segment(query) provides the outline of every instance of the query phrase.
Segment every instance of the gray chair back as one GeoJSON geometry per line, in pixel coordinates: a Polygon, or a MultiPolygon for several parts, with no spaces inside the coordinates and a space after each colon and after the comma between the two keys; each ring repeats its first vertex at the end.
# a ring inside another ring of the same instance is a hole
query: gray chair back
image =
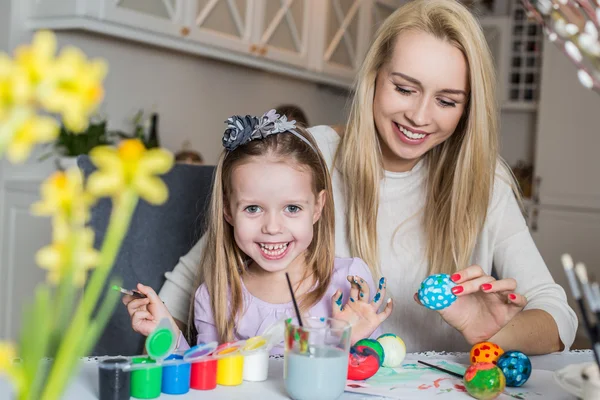
{"type": "MultiPolygon", "coordinates": [[[[141,199],[132,218],[130,228],[123,242],[110,276],[122,278],[124,288],[134,288],[138,282],[152,287],[158,292],[165,281],[164,274],[173,269],[182,255],[186,254],[202,235],[205,217],[205,212],[211,192],[214,167],[182,164],[176,164],[168,173],[162,176],[169,190],[169,200],[161,206],[153,206],[141,199]]],[[[131,355],[142,354],[145,337],[133,331],[128,313],[123,304],[119,302],[92,355],[131,355]]],[[[102,199],[92,208],[90,225],[95,232],[95,247],[99,248],[103,242],[111,210],[111,202],[107,199],[102,199]]],[[[88,156],[79,156],[77,162],[86,177],[95,169],[88,156]]],[[[109,279],[103,293],[108,289],[109,279]]]]}

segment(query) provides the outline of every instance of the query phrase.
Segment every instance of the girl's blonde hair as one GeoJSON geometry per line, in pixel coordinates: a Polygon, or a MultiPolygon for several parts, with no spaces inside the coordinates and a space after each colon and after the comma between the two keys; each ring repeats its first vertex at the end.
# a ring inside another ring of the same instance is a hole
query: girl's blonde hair
{"type": "Polygon", "coordinates": [[[371,268],[374,276],[380,275],[377,230],[377,217],[379,205],[379,185],[383,175],[383,165],[373,113],[373,103],[378,72],[391,59],[397,36],[408,31],[427,33],[458,48],[463,53],[468,65],[469,98],[463,115],[453,135],[427,153],[428,176],[426,186],[426,200],[423,212],[423,225],[427,243],[426,255],[431,273],[450,273],[468,266],[477,237],[483,227],[492,192],[496,167],[499,159],[498,152],[495,74],[491,55],[480,25],[466,8],[455,0],[413,0],[402,6],[386,19],[378,31],[359,73],[347,128],[335,157],[336,166],[340,170],[346,192],[347,220],[347,233],[351,254],[364,260],[371,268]]]}
{"type": "MultiPolygon", "coordinates": [[[[301,310],[307,310],[321,299],[329,286],[333,270],[334,256],[334,208],[331,181],[325,162],[312,136],[301,127],[296,127],[295,131],[311,143],[312,147],[289,132],[274,134],[260,140],[254,140],[238,147],[231,152],[225,151],[221,154],[215,171],[214,182],[208,214],[206,241],[201,258],[198,282],[203,282],[207,285],[215,324],[220,342],[227,342],[234,339],[234,328],[239,316],[243,313],[242,278],[245,272],[245,264],[250,260],[239,248],[234,240],[233,227],[224,219],[224,212],[232,190],[231,181],[232,173],[235,168],[256,158],[269,157],[305,170],[311,173],[313,193],[317,196],[321,191],[325,191],[325,201],[320,218],[313,226],[313,239],[307,250],[305,279],[312,279],[316,284],[313,289],[298,298],[301,310]]],[[[193,330],[193,310],[189,310],[188,327],[193,330]]]]}

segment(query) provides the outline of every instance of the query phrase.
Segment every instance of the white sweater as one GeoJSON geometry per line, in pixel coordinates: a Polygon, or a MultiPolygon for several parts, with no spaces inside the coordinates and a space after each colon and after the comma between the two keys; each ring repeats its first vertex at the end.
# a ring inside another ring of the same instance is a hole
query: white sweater
{"type": "MultiPolygon", "coordinates": [[[[438,313],[416,304],[412,297],[429,271],[425,253],[425,242],[419,218],[414,216],[422,209],[425,195],[426,164],[421,161],[409,172],[397,173],[386,171],[380,187],[380,202],[377,222],[381,271],[387,280],[388,296],[394,299],[394,312],[383,325],[383,331],[397,334],[404,340],[409,352],[432,350],[441,351],[468,351],[470,347],[459,332],[444,322],[438,313]]],[[[479,265],[490,275],[493,264],[500,278],[513,277],[518,282],[517,292],[525,295],[529,301],[526,309],[541,309],[549,313],[556,321],[561,339],[567,350],[572,345],[577,327],[577,317],[567,303],[564,289],[554,282],[532,239],[525,221],[510,186],[501,179],[496,179],[488,214],[470,262],[479,265]]],[[[191,297],[195,288],[192,287],[199,263],[203,242],[202,238],[180,261],[172,272],[165,273],[167,280],[160,292],[160,296],[175,318],[186,322],[191,297]]],[[[332,174],[336,227],[336,257],[350,257],[345,231],[346,219],[345,204],[340,175],[336,169],[332,174]]],[[[330,169],[339,140],[337,133],[328,126],[318,126],[310,129],[330,169]]]]}

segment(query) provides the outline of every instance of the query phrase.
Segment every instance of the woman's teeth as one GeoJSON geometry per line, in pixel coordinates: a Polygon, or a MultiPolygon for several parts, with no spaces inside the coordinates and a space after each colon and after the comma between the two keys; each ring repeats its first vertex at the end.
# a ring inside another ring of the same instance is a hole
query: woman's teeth
{"type": "Polygon", "coordinates": [[[282,254],[286,250],[289,243],[279,244],[266,244],[260,243],[261,250],[266,254],[272,256],[276,256],[282,254]]]}
{"type": "Polygon", "coordinates": [[[399,125],[397,125],[400,131],[406,136],[411,139],[421,139],[425,137],[427,135],[425,134],[420,134],[414,133],[406,129],[399,125]]]}

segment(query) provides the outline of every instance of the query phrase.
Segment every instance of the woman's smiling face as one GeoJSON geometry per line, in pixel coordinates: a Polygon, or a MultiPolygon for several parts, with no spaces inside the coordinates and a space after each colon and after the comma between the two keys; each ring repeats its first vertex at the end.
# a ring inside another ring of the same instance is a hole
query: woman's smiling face
{"type": "Polygon", "coordinates": [[[426,33],[414,31],[409,31],[399,35],[396,40],[391,57],[387,63],[382,66],[377,75],[373,107],[374,118],[380,141],[384,166],[386,170],[400,172],[409,170],[431,149],[448,139],[454,132],[463,114],[469,98],[468,69],[467,62],[462,52],[451,44],[426,33]]]}

